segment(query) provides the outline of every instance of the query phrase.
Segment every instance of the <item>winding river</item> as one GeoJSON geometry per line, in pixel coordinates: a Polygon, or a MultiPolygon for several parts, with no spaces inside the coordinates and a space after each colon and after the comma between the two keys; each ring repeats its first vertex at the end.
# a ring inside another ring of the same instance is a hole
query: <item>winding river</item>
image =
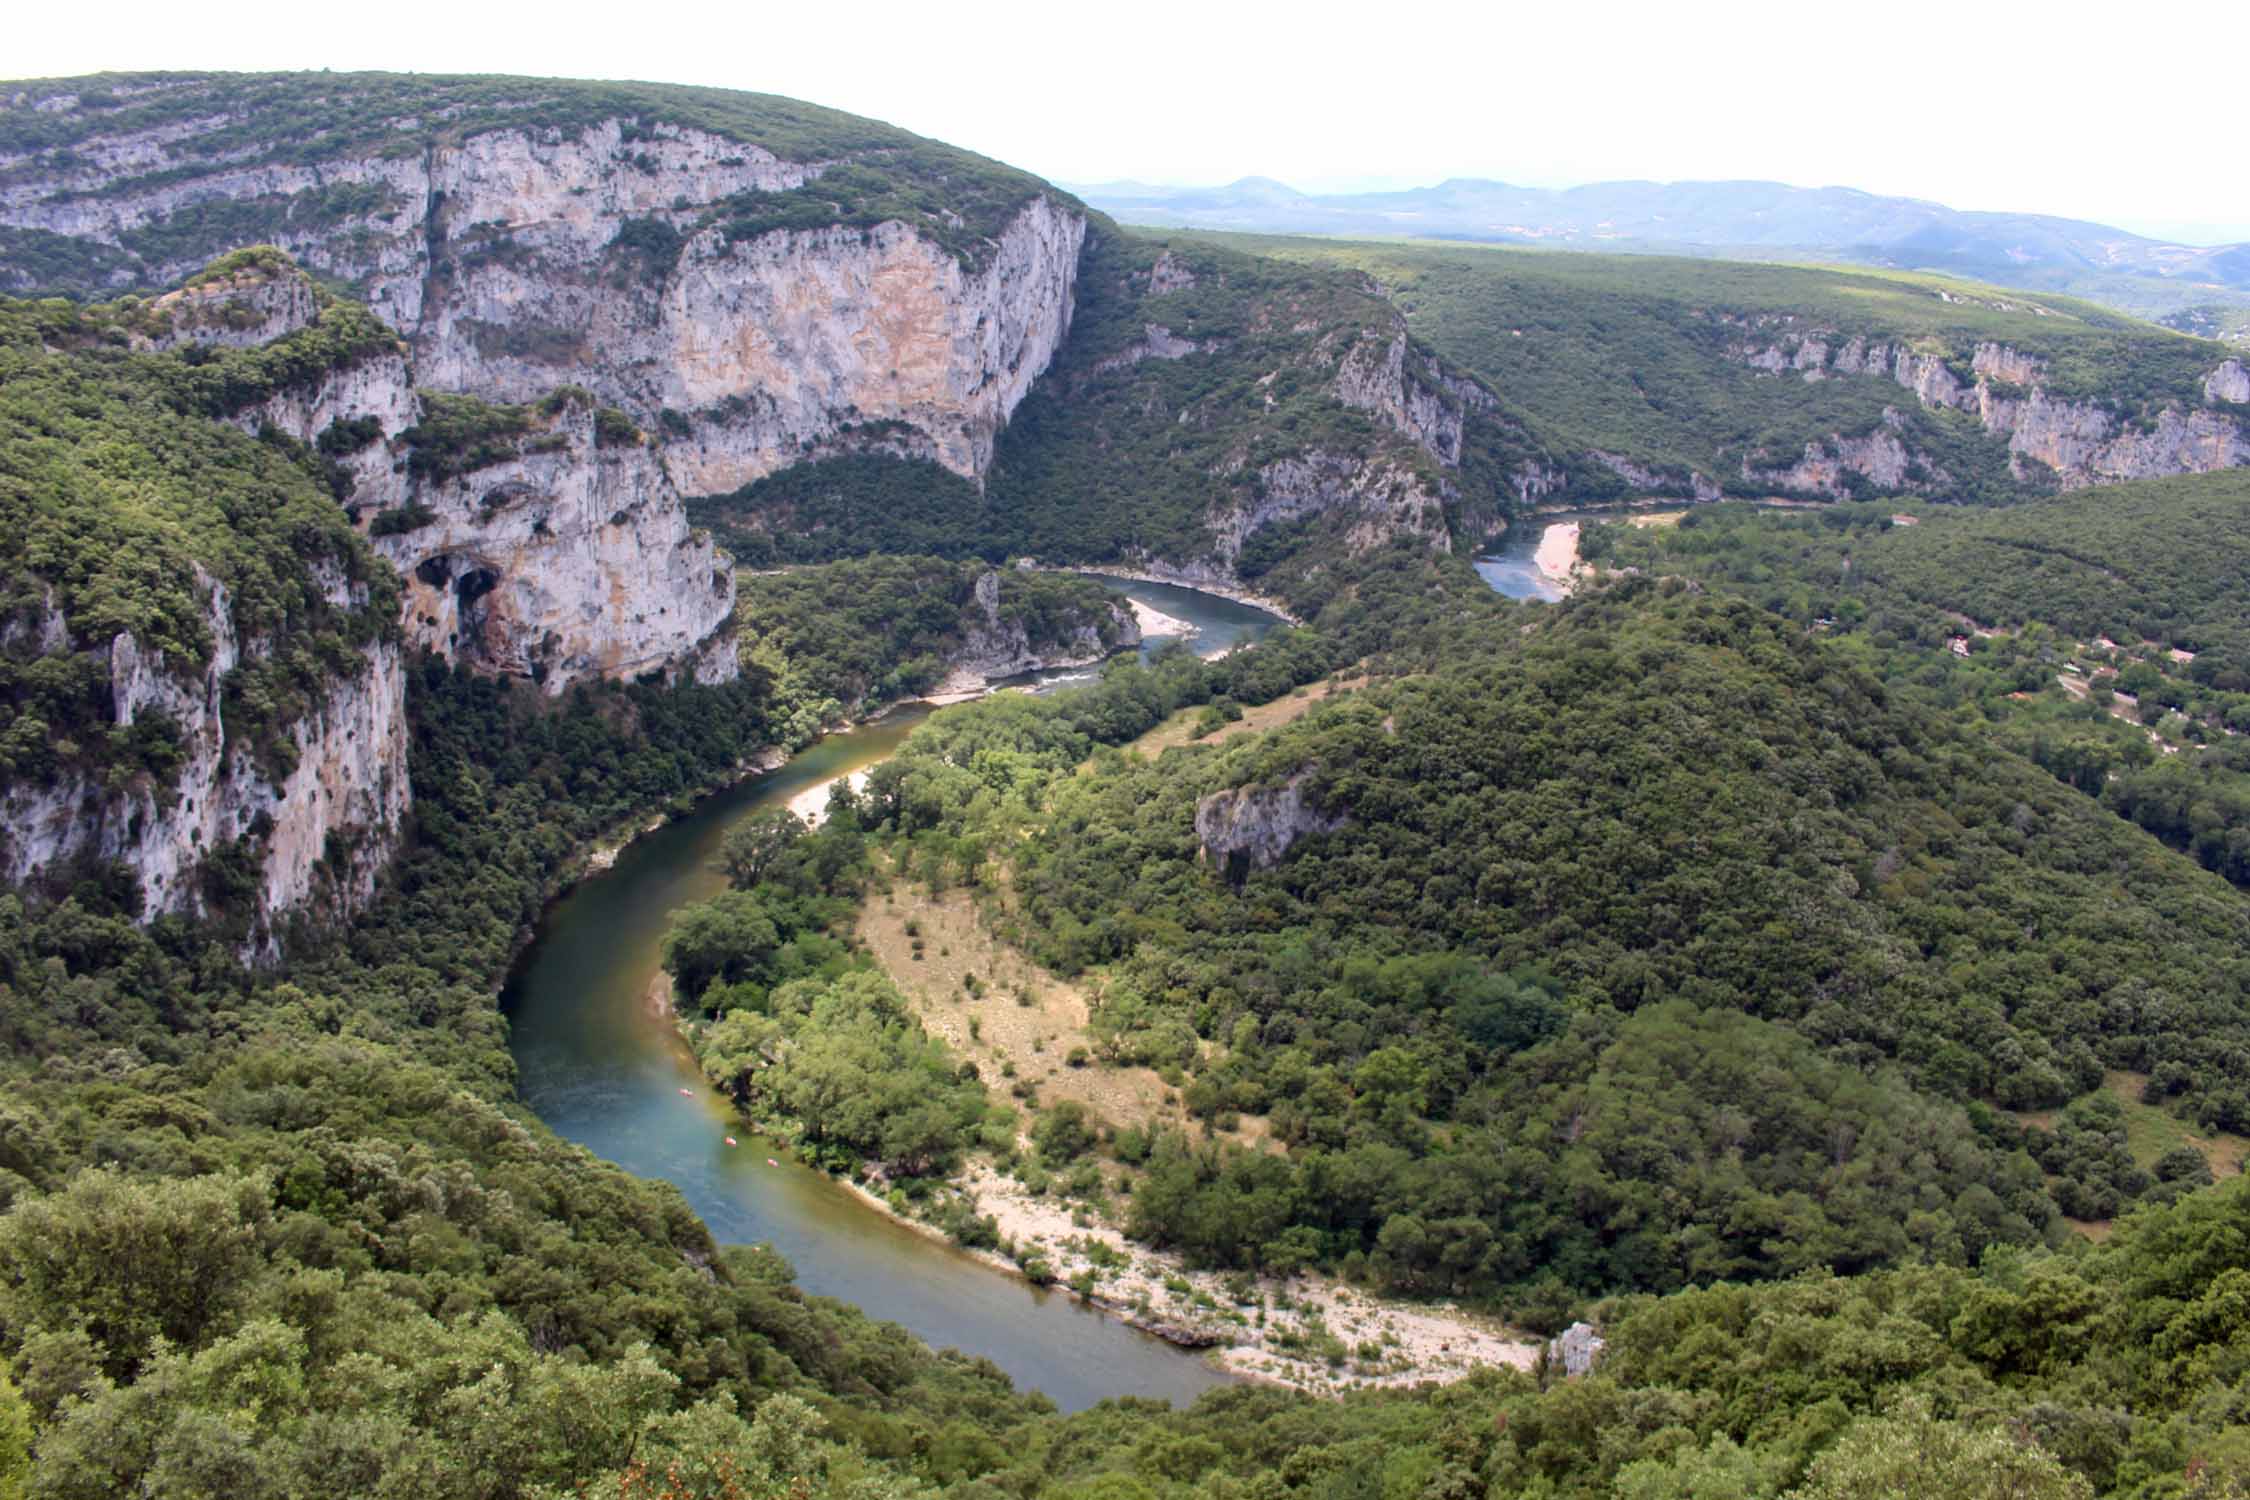
{"type": "MultiPolygon", "coordinates": [[[[739,819],[890,755],[928,710],[914,705],[815,744],[775,772],[742,782],[625,848],[612,868],[582,881],[552,906],[504,994],[522,1098],[558,1134],[639,1175],[673,1182],[722,1243],[769,1242],[791,1262],[804,1289],[857,1304],[874,1317],[896,1321],[930,1343],[989,1358],[1023,1386],[1043,1391],[1067,1412],[1122,1394],[1186,1401],[1227,1379],[1194,1357],[1058,1293],[1041,1291],[890,1219],[826,1176],[791,1162],[780,1148],[741,1133],[729,1106],[703,1083],[692,1057],[665,1019],[645,1004],[670,914],[725,888],[713,862],[725,833],[739,819]]],[[[1261,611],[1181,587],[1103,579],[1105,585],[1197,627],[1194,648],[1207,655],[1262,636],[1278,622],[1261,611]]],[[[1089,677],[1090,671],[1041,674],[1033,692],[1089,677]]]]}

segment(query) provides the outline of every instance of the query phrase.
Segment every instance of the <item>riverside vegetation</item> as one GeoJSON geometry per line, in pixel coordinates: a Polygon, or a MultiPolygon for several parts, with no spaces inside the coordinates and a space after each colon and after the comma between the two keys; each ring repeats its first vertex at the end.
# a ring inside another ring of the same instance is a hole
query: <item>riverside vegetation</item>
{"type": "MultiPolygon", "coordinates": [[[[994,701],[941,714],[815,835],[765,825],[732,852],[744,892],[682,919],[673,966],[701,1012],[705,1068],[757,1114],[781,1117],[833,1165],[879,1160],[913,1194],[979,1149],[1092,1205],[1121,1201],[1133,1232],[1205,1263],[1286,1272],[1318,1262],[1401,1291],[1491,1291],[1535,1326],[1591,1310],[1611,1332],[1647,1318],[1654,1360],[1778,1317],[1820,1369],[1877,1326],[1906,1339],[1876,1418],[1830,1448],[1855,1400],[1819,1376],[1785,1398],[1737,1343],[1645,1388],[1614,1362],[1521,1408],[1489,1396],[1529,1377],[1485,1376],[1443,1396],[1355,1398],[1355,1412],[1474,1409],[1508,1434],[1469,1470],[1504,1493],[1854,1493],[1902,1449],[1944,1455],[1948,1474],[2040,1493],[2222,1493],[2229,1453],[2215,1431],[2110,1385],[2148,1349],[2057,1334],[2073,1354],[1979,1363],[1968,1299],[2085,1297],[2170,1227],[2242,1202],[2195,1150],[2136,1162],[2102,1075],[2185,1045],[2219,1049],[2173,1078],[2229,1078],[2242,900],[2033,766],[1903,702],[1828,644],[1758,611],[1640,584],[1546,613],[1459,593],[1462,616],[1375,646],[1378,685],[1217,751],[1175,747],[1153,764],[1094,752],[1162,719],[1194,664],[1118,669],[1083,695],[994,701]],[[914,878],[983,889],[996,921],[1063,967],[1098,967],[1102,1064],[1155,1062],[1203,1119],[1258,1109],[1288,1150],[1277,1156],[1040,1109],[1025,1123],[937,1052],[868,958],[824,946],[831,973],[790,972],[809,931],[774,914],[809,888],[848,906],[871,836],[914,878]],[[1313,837],[1283,865],[1232,885],[1194,860],[1196,793],[1316,762],[1365,829],[1313,837]],[[1412,831],[1464,825],[1463,811],[1422,803],[1449,778],[1416,758],[1464,755],[1503,797],[1520,787],[1541,811],[1485,815],[1504,847],[1537,830],[1525,854],[1464,857],[1463,868],[1542,874],[1539,894],[1428,892],[1449,868],[1412,831]],[[1693,848],[1631,908],[1575,912],[1571,887],[1674,846],[1693,848]],[[689,950],[724,912],[762,906],[731,977],[689,950]],[[2111,1211],[2143,1204],[2100,1252],[2066,1230],[2058,1209],[2111,1211]],[[1602,762],[1535,747],[1646,740],[1646,758],[1602,762]],[[1707,1420],[1719,1370],[1751,1391],[1735,1420],[1707,1420]],[[2138,1030],[2194,995],[2215,1007],[2174,1034],[2138,1030]],[[2031,953],[2054,972],[2044,991],[2008,1006],[2031,953]],[[2122,914],[2077,885],[2127,875],[2122,914]],[[1893,847],[1888,837],[1935,821],[1945,844],[1893,847]],[[1683,1289],[1714,1277],[1773,1285],[1724,1296],[1683,1289]],[[2090,1097],[2042,1126],[2018,1114],[2083,1093],[2090,1097]],[[1630,738],[1581,717],[1614,708],[1636,716],[1630,738]],[[1575,1439],[1541,1416],[1589,1400],[1575,1439]],[[1557,941],[1542,914],[1621,948],[1557,941]],[[1727,912],[1699,905],[1687,878],[1730,896],[1727,912]],[[1634,688],[1659,666],[1668,684],[1660,705],[1634,688]],[[2187,948],[2133,950],[2176,924],[2187,948]],[[1099,848],[1106,876],[1057,861],[1099,848]],[[2016,1412],[2016,1439],[1980,1422],[2016,1412]],[[1509,932],[1537,957],[1509,963],[1509,932]]],[[[1225,1472],[1231,1438],[1196,1471],[1206,1488],[1225,1472]]],[[[2222,1086],[2189,1110],[2238,1108],[2222,1086]]]]}
{"type": "MultiPolygon", "coordinates": [[[[716,1245],[677,1195],[561,1144],[517,1099],[494,992],[525,933],[589,847],[815,731],[831,698],[913,691],[973,557],[1112,562],[1156,538],[1203,545],[1212,462],[1291,423],[1414,467],[1395,433],[1309,389],[1318,349],[1281,311],[1388,329],[1356,273],[1190,246],[1156,291],[1157,245],[1098,236],[1085,292],[1088,338],[1020,408],[985,494],[957,485],[851,546],[848,517],[888,515],[822,465],[731,508],[784,562],[915,551],[776,582],[736,683],[579,685],[553,699],[421,659],[407,674],[414,826],[372,906],[346,925],[300,919],[252,966],[223,848],[199,919],[141,916],[129,873],[99,862],[0,900],[0,1494],[910,1500],[1385,1500],[2241,1497],[2250,1466],[2250,1188],[2232,1176],[2250,1114],[2250,900],[2236,885],[2225,743],[2240,705],[2239,484],[2184,480],[1897,527],[1894,502],[1786,518],[1704,510],[1673,531],[1588,527],[1586,557],[1614,578],[1557,609],[1496,599],[1460,559],[1413,536],[1371,546],[1319,512],[1253,534],[1241,567],[1308,621],[1215,663],[1174,652],[1046,700],[1009,695],[937,714],[815,833],[767,818],[729,841],[729,894],[682,914],[666,952],[710,1077],[840,1171],[876,1167],[943,1217],[950,1173],[975,1154],[1202,1267],[1459,1296],[1541,1332],[1585,1316],[1608,1342],[1591,1371],[1486,1370],[1446,1387],[1309,1395],[1238,1386],[1181,1411],[1121,1400],[1066,1418],[986,1365],[802,1292],[770,1251],[716,1245]],[[851,932],[882,880],[972,893],[992,933],[1094,996],[1085,1067],[1155,1069],[1189,1122],[1160,1130],[1024,1097],[962,1070],[851,932]],[[1141,755],[1125,747],[1183,712],[1204,728],[1343,672],[1355,683],[1290,718],[1141,755]],[[1278,807],[1287,788],[1311,814],[1263,861],[1202,810],[1278,807]],[[1223,342],[1215,361],[1116,358],[1159,298],[1176,334],[1223,342]],[[882,621],[872,644],[842,641],[829,602],[851,591],[882,621]],[[760,522],[785,493],[798,525],[760,522]]],[[[193,662],[205,648],[178,584],[200,566],[252,604],[275,649],[227,723],[251,739],[395,626],[395,581],[347,525],[330,453],[220,425],[304,358],[389,334],[341,297],[305,332],[262,350],[135,353],[136,304],[0,303],[0,498],[10,787],[70,761],[127,781],[171,764],[161,725],[118,737],[100,683],[37,639],[51,612],[75,648],[131,627],[193,662]],[[365,607],[329,603],[328,573],[366,585],[365,607]]],[[[908,212],[956,168],[978,202],[1017,183],[826,112],[652,91],[642,109],[908,172],[866,211],[908,212]]],[[[389,87],[471,123],[503,91],[349,80],[246,83],[244,152],[285,159],[289,123],[389,87]]],[[[1491,472],[1537,459],[1593,473],[1505,411],[1464,440],[1486,479],[1449,503],[1464,535],[1500,515],[1491,472]]],[[[536,438],[536,409],[443,403],[399,458],[536,438]]],[[[16,148],[68,154],[76,116],[7,111],[16,148]]],[[[168,97],[124,78],[87,108],[163,128],[168,97]]],[[[128,281],[173,250],[154,243],[69,263],[128,281]]],[[[616,93],[556,87],[557,128],[603,119],[616,93]]],[[[1028,583],[1027,609],[1084,607],[1081,588],[1028,583]]],[[[40,241],[10,265],[66,264],[40,241]]]]}

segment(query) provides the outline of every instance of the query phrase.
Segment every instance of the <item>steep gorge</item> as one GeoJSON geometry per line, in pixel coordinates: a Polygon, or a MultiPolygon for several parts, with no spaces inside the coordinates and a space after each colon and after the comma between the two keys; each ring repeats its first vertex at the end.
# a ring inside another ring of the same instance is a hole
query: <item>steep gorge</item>
{"type": "MultiPolygon", "coordinates": [[[[242,357],[210,414],[323,472],[362,539],[398,573],[397,627],[353,665],[316,670],[256,757],[230,731],[232,673],[291,642],[238,629],[219,579],[198,582],[217,649],[188,663],[133,638],[61,639],[26,616],[12,643],[33,660],[53,647],[105,681],[112,736],[157,704],[187,752],[161,775],[120,781],[101,768],[12,789],[5,817],[8,878],[50,884],[87,861],[121,861],[140,881],[146,914],[206,909],[196,876],[226,846],[256,870],[258,923],[309,901],[326,878],[346,910],[369,893],[406,814],[404,659],[415,650],[556,693],[596,679],[725,681],[736,675],[733,565],[687,518],[682,495],[723,493],[825,457],[868,455],[936,464],[1013,517],[1009,549],[1066,561],[1125,562],[1180,581],[1234,585],[1284,555],[1364,551],[1403,535],[1442,552],[1480,536],[1564,478],[1482,387],[1417,347],[1376,290],[1339,275],[1280,277],[1253,260],[1137,246],[1037,179],[882,126],[759,96],[655,90],[629,104],[586,86],[503,80],[143,75],[0,90],[0,286],[114,296],[103,335],[198,369],[223,352],[242,357]],[[1046,418],[1004,453],[1002,431],[1036,393],[1046,418]],[[1086,297],[1100,315],[1074,337],[1086,297]]],[[[971,656],[1029,659],[996,635],[971,656]]]]}

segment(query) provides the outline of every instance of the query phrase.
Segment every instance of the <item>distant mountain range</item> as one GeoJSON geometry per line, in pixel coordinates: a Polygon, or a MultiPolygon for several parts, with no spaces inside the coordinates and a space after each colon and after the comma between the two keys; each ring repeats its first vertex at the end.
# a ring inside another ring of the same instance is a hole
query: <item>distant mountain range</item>
{"type": "Polygon", "coordinates": [[[1948,273],[2010,286],[2083,296],[2206,335],[2250,330],[2250,243],[2208,247],[2164,242],[2100,224],[2043,215],[1960,211],[1932,202],[1834,187],[1810,189],[1757,181],[1659,183],[1626,180],[1551,191],[1477,179],[1450,179],[1433,187],[1385,192],[1312,196],[1269,178],[1249,177],[1220,188],[1184,188],[1129,182],[1071,186],[1074,193],[1119,219],[1134,224],[1241,232],[1430,238],[1566,248],[1796,259],[1815,258],[1948,273]]]}

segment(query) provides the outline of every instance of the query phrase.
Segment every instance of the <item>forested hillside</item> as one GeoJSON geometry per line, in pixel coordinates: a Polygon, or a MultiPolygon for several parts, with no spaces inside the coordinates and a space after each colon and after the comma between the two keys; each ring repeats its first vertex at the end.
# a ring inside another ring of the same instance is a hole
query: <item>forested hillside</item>
{"type": "MultiPolygon", "coordinates": [[[[2025,426],[1999,427],[1971,402],[1928,398],[1933,370],[1948,371],[1953,388],[1972,389],[1989,370],[1995,396],[2021,399],[2028,379],[2050,400],[2109,414],[2099,430],[2074,416],[2072,436],[2105,441],[2153,428],[2166,407],[2188,415],[2211,407],[2205,381],[2235,356],[2225,345],[2171,333],[2083,302],[1904,273],[1425,245],[1357,244],[1276,237],[1214,236],[1214,242],[1294,262],[1352,267],[1374,278],[1436,352],[1481,376],[1545,443],[1562,452],[1606,451],[1653,475],[1629,481],[1637,491],[1690,495],[1690,473],[1730,496],[1818,493],[1827,499],[1912,491],[1950,500],[2006,501],[2052,489],[2086,455],[2025,426]],[[1979,351],[1989,346],[2029,357],[2003,371],[1975,368],[1979,351]]],[[[2150,455],[2120,453],[2106,480],[2174,472],[2150,455]]],[[[2239,402],[2215,408],[2239,419],[2239,402]]]]}
{"type": "Polygon", "coordinates": [[[2085,489],[2132,467],[2232,463],[2249,378],[2210,347],[2081,307],[1876,274],[1124,234],[1027,174],[876,124],[761,95],[504,79],[169,74],[0,86],[1,265],[13,280],[90,298],[0,303],[0,778],[10,859],[39,847],[47,874],[0,889],[0,1498],[459,1496],[466,1500],[1595,1500],[2244,1500],[2250,1486],[2250,821],[2250,488],[2232,473],[2085,489]],[[631,1015],[765,1141],[709,1133],[755,1178],[789,1153],[1071,1295],[1146,1253],[1204,1329],[1270,1331],[1334,1394],[1230,1386],[1183,1410],[1119,1399],[1067,1417],[993,1366],[804,1292],[772,1249],[718,1243],[681,1194],[563,1142],[522,1099],[498,993],[559,892],[633,835],[861,711],[1032,657],[1104,658],[1133,635],[1097,582],[1004,566],[1027,555],[1271,593],[1303,618],[1225,656],[1109,660],[1084,688],[939,710],[810,827],[778,804],[691,853],[708,899],[645,912],[631,1015]],[[457,629],[499,585],[494,538],[515,540],[529,638],[736,605],[716,663],[625,653],[578,679],[481,676],[457,629]],[[1584,586],[1556,608],[1496,597],[1463,554],[1539,503],[1718,491],[1838,502],[1778,512],[1725,504],[1586,527],[1584,586]],[[1384,1303],[1506,1343],[1526,1364],[1435,1386],[1411,1349],[1325,1325],[1322,1310],[1384,1303]],[[643,552],[634,516],[660,516],[696,564],[559,596],[554,557],[643,552]],[[285,846],[307,880],[365,876],[362,901],[246,910],[260,848],[285,846]],[[1083,1264],[1064,1277],[972,1192],[1037,1202],[1083,1264]],[[156,900],[121,853],[162,827],[185,900],[156,900]],[[385,551],[440,523],[387,484],[450,486],[443,555],[385,551]],[[741,580],[682,521],[681,487],[756,573],[741,580]],[[1039,1071],[970,1049],[1012,1019],[1039,1071]],[[589,541],[557,536],[546,497],[568,492],[589,541]],[[943,909],[982,974],[918,924],[943,909]],[[189,298],[90,297],[188,280],[189,298]]]}
{"type": "MultiPolygon", "coordinates": [[[[1263,1114],[1293,1151],[1285,1162],[1166,1147],[1131,1205],[1138,1232],[1222,1263],[1252,1266],[1309,1252],[1402,1286],[1507,1288],[1555,1277],[1583,1292],[1964,1254],[1994,1240],[2039,1241],[2053,1212],[2020,1133],[1984,1105],[2045,1109],[2098,1086],[2106,1070],[2166,1071],[2189,1114],[2231,1130],[2250,1122],[2236,1078],[2250,1020],[2242,900],[2022,761],[1989,751],[1770,615],[1645,588],[1607,591],[1514,645],[1512,626],[1450,644],[1438,665],[1224,750],[1175,748],[1153,763],[1114,760],[1030,794],[1034,825],[1009,862],[1002,928],[1058,970],[1102,976],[1095,1028],[1110,1063],[1179,1066],[1196,1114],[1263,1114]],[[1217,793],[1286,785],[1310,808],[1278,862],[1232,868],[1207,819],[1217,793]]],[[[898,831],[1005,849],[1019,809],[981,804],[938,740],[918,741],[871,783],[869,818],[898,831]]]]}
{"type": "Polygon", "coordinates": [[[1989,729],[2049,770],[2240,884],[2250,882],[2250,785],[2238,736],[2250,728],[2250,618],[2244,617],[2250,486],[2232,474],[2148,482],[1980,516],[1919,507],[1909,526],[1896,523],[1887,504],[1796,515],[1729,507],[1683,515],[1676,526],[1601,526],[1587,534],[1584,550],[1602,566],[1691,576],[1847,642],[1899,688],[1989,729]]]}

